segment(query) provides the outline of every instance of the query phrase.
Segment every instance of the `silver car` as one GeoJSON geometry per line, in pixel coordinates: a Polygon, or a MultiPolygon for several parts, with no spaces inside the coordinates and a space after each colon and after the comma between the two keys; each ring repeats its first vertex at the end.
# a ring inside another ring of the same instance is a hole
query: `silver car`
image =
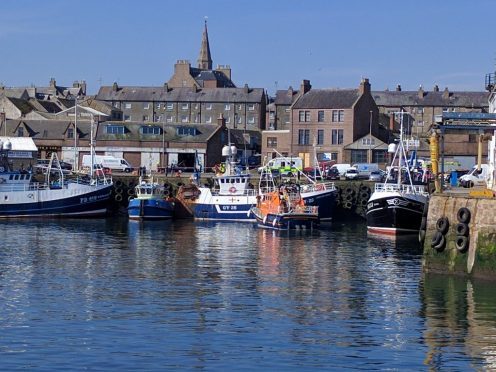
{"type": "Polygon", "coordinates": [[[382,182],[384,179],[384,175],[383,171],[379,170],[375,171],[370,172],[369,181],[380,182],[382,182]]]}

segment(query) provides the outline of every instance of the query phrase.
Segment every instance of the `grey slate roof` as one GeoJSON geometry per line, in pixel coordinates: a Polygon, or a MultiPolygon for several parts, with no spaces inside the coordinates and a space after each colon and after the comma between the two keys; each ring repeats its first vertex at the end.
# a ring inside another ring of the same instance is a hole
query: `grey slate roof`
{"type": "Polygon", "coordinates": [[[286,90],[277,90],[276,93],[275,101],[274,101],[276,105],[290,105],[292,104],[294,99],[297,97],[298,91],[292,91],[292,95],[290,91],[286,90]]]}
{"type": "MultiPolygon", "coordinates": [[[[30,135],[33,139],[63,139],[68,126],[74,121],[68,120],[26,120],[19,119],[15,120],[7,120],[7,130],[13,133],[18,126],[23,123],[28,128],[30,135]]],[[[77,127],[80,138],[84,139],[89,138],[90,128],[90,121],[78,120],[77,127]]]]}
{"type": "Polygon", "coordinates": [[[193,78],[203,87],[204,85],[203,81],[217,81],[219,86],[225,88],[234,88],[235,84],[223,73],[221,71],[209,70],[203,70],[195,68],[190,68],[190,73],[193,78]]]}
{"type": "Polygon", "coordinates": [[[443,99],[443,91],[425,91],[423,98],[419,98],[418,91],[373,91],[371,93],[375,101],[378,106],[442,106],[481,107],[488,107],[488,102],[489,92],[449,92],[449,99],[443,99]]]}
{"type": "Polygon", "coordinates": [[[130,87],[132,86],[119,87],[115,92],[111,86],[102,86],[96,96],[96,100],[109,101],[127,101],[150,102],[223,102],[240,103],[249,102],[256,103],[261,102],[265,91],[261,88],[250,88],[247,90],[244,88],[205,88],[197,91],[193,88],[174,88],[167,91],[162,87],[130,87]]]}
{"type": "Polygon", "coordinates": [[[15,98],[9,97],[11,98],[8,98],[12,103],[14,105],[20,110],[23,115],[24,115],[34,110],[34,108],[28,101],[21,99],[15,98]]]}
{"type": "Polygon", "coordinates": [[[298,109],[350,109],[359,97],[359,93],[357,89],[314,89],[301,96],[294,105],[293,108],[298,109]]]}

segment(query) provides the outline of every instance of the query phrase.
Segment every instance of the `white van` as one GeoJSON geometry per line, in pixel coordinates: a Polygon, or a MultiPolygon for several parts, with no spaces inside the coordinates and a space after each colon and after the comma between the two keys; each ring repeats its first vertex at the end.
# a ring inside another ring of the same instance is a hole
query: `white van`
{"type": "Polygon", "coordinates": [[[489,175],[489,168],[487,164],[481,164],[481,168],[479,172],[476,164],[470,172],[460,177],[459,182],[461,186],[468,188],[475,186],[486,186],[488,181],[489,175]]]}
{"type": "MultiPolygon", "coordinates": [[[[108,168],[112,170],[122,171],[127,172],[132,172],[133,168],[126,160],[122,158],[117,158],[112,156],[94,155],[94,164],[101,164],[103,168],[108,168]]],[[[91,155],[83,155],[82,162],[83,167],[91,167],[91,155]]]]}
{"type": "Polygon", "coordinates": [[[337,169],[340,175],[341,176],[345,176],[346,171],[350,168],[351,168],[351,164],[339,163],[340,164],[336,164],[332,165],[330,169],[334,169],[333,168],[337,169]]]}
{"type": "Polygon", "coordinates": [[[352,168],[355,168],[358,172],[358,178],[363,179],[368,179],[370,176],[370,172],[379,170],[379,167],[377,163],[357,163],[352,166],[352,168]]]}

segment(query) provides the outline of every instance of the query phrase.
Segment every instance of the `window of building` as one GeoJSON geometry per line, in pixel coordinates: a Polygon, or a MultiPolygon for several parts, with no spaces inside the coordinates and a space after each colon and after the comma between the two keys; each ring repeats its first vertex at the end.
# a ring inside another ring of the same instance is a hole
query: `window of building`
{"type": "Polygon", "coordinates": [[[385,163],[387,162],[386,151],[380,150],[373,150],[372,153],[372,162],[375,163],[385,163]]]}
{"type": "Polygon", "coordinates": [[[332,122],[343,122],[344,120],[344,110],[333,110],[332,113],[332,122]]]}
{"type": "Polygon", "coordinates": [[[249,116],[248,119],[248,124],[255,124],[255,117],[253,116],[249,116]]]}
{"type": "Polygon", "coordinates": [[[299,121],[302,122],[309,122],[310,120],[310,111],[299,111],[299,121]]]}
{"type": "Polygon", "coordinates": [[[187,103],[182,103],[181,105],[181,109],[184,110],[188,110],[189,108],[189,104],[187,103]]]}
{"type": "Polygon", "coordinates": [[[23,137],[24,135],[24,129],[23,127],[19,127],[17,131],[17,136],[19,137],[23,137]]]}
{"type": "Polygon", "coordinates": [[[229,117],[225,118],[225,123],[228,124],[231,122],[231,118],[228,116],[229,117]]]}
{"type": "Polygon", "coordinates": [[[211,103],[207,103],[206,106],[206,110],[212,110],[212,104],[211,103]]]}
{"type": "Polygon", "coordinates": [[[177,130],[177,135],[182,136],[192,135],[193,136],[197,134],[197,129],[194,127],[178,127],[177,130]]]}
{"type": "Polygon", "coordinates": [[[124,115],[124,121],[130,121],[131,119],[130,115],[124,115]]]}
{"type": "Polygon", "coordinates": [[[236,123],[238,124],[242,124],[242,117],[240,115],[236,115],[236,123]]]}
{"type": "Polygon", "coordinates": [[[479,135],[475,134],[469,134],[468,137],[468,142],[470,143],[474,143],[478,142],[477,140],[477,136],[479,135]]]}
{"type": "Polygon", "coordinates": [[[419,115],[420,114],[424,113],[424,108],[420,106],[418,106],[416,111],[419,115]]]}
{"type": "Polygon", "coordinates": [[[149,115],[143,115],[142,120],[145,121],[149,121],[149,115]]]}
{"type": "Polygon", "coordinates": [[[141,134],[146,135],[158,135],[162,132],[160,127],[155,125],[153,126],[141,126],[140,130],[141,134]]]}
{"type": "Polygon", "coordinates": [[[255,109],[255,105],[253,104],[248,104],[248,110],[250,111],[254,111],[255,109]]]}
{"type": "Polygon", "coordinates": [[[161,122],[163,120],[163,116],[164,115],[160,114],[156,116],[156,120],[154,121],[161,122]]]}
{"type": "Polygon", "coordinates": [[[343,144],[343,138],[344,130],[342,129],[334,129],[332,130],[331,143],[332,145],[336,145],[343,144]]]}
{"type": "Polygon", "coordinates": [[[272,148],[277,147],[277,137],[267,137],[267,147],[268,147],[272,148]]]}
{"type": "Polygon", "coordinates": [[[375,145],[375,139],[373,138],[368,137],[366,138],[362,138],[362,145],[368,145],[372,146],[375,145]]]}
{"type": "Polygon", "coordinates": [[[212,117],[210,116],[206,116],[205,122],[208,123],[212,123],[212,117]]]}
{"type": "Polygon", "coordinates": [[[106,134],[124,134],[125,132],[125,127],[122,125],[118,125],[110,124],[106,126],[106,134]]]}
{"type": "Polygon", "coordinates": [[[299,130],[298,143],[300,145],[309,145],[310,143],[310,130],[308,129],[301,129],[299,130]]]}
{"type": "Polygon", "coordinates": [[[324,122],[325,118],[324,111],[318,111],[318,122],[324,122]]]}
{"type": "Polygon", "coordinates": [[[197,103],[195,104],[194,104],[193,108],[196,110],[200,109],[199,108],[199,104],[197,103]]]}
{"type": "Polygon", "coordinates": [[[238,105],[238,109],[240,112],[243,108],[243,105],[241,104],[238,105]]]}
{"type": "Polygon", "coordinates": [[[443,107],[442,110],[444,112],[449,112],[449,108],[447,107],[443,107]]]}
{"type": "Polygon", "coordinates": [[[118,102],[114,102],[113,105],[115,108],[120,108],[121,105],[120,102],[116,101],[118,102]]]}
{"type": "Polygon", "coordinates": [[[368,150],[352,150],[351,153],[351,163],[367,163],[367,154],[368,150]]]}
{"type": "Polygon", "coordinates": [[[124,106],[126,110],[127,109],[131,109],[132,107],[131,103],[127,102],[126,102],[124,106]]]}
{"type": "Polygon", "coordinates": [[[424,125],[424,121],[417,121],[417,126],[423,127],[424,125]]]}
{"type": "Polygon", "coordinates": [[[189,120],[188,115],[181,115],[181,122],[183,123],[187,123],[189,120]]]}
{"type": "Polygon", "coordinates": [[[330,155],[330,160],[332,161],[336,161],[337,163],[338,159],[338,153],[336,152],[331,152],[330,155]]]}
{"type": "Polygon", "coordinates": [[[171,123],[173,122],[173,119],[174,117],[170,115],[167,115],[166,118],[166,122],[171,123]]]}
{"type": "Polygon", "coordinates": [[[149,109],[150,108],[150,104],[147,102],[146,101],[143,105],[143,109],[149,109]]]}
{"type": "Polygon", "coordinates": [[[167,103],[166,105],[166,109],[169,110],[173,110],[174,106],[174,104],[172,103],[167,103]]]}
{"type": "Polygon", "coordinates": [[[161,103],[157,103],[156,106],[157,109],[160,109],[161,107],[161,103]]]}
{"type": "Polygon", "coordinates": [[[225,104],[225,111],[227,111],[231,110],[231,105],[229,104],[225,104]]]}
{"type": "Polygon", "coordinates": [[[68,128],[67,133],[67,138],[74,138],[74,129],[72,128],[68,128]]]}
{"type": "Polygon", "coordinates": [[[318,129],[317,132],[317,145],[323,145],[324,143],[324,130],[322,129],[318,129]]]}

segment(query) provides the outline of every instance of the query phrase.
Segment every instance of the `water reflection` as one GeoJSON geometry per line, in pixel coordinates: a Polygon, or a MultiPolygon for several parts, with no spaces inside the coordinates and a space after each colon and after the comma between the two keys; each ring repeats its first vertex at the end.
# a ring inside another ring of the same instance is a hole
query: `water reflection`
{"type": "Polygon", "coordinates": [[[495,305],[490,286],[442,277],[422,277],[421,256],[416,240],[388,239],[368,236],[362,223],[335,224],[330,228],[312,231],[276,232],[238,223],[194,223],[190,221],[149,221],[142,223],[120,219],[103,220],[27,221],[0,221],[0,233],[5,237],[0,255],[0,342],[1,365],[7,369],[29,366],[47,369],[54,366],[70,368],[74,363],[85,368],[129,368],[138,364],[148,369],[182,367],[220,369],[237,367],[289,369],[328,368],[421,369],[427,366],[437,369],[463,369],[470,366],[494,368],[495,305]],[[18,360],[4,357],[20,353],[26,356],[18,360]]]}
{"type": "Polygon", "coordinates": [[[494,283],[479,281],[473,282],[464,278],[442,276],[434,274],[425,274],[423,279],[421,315],[426,318],[426,329],[424,333],[424,339],[428,349],[424,364],[436,369],[447,366],[446,359],[463,359],[463,355],[468,355],[471,359],[470,367],[492,370],[496,369],[496,299],[494,289],[494,283]]]}

